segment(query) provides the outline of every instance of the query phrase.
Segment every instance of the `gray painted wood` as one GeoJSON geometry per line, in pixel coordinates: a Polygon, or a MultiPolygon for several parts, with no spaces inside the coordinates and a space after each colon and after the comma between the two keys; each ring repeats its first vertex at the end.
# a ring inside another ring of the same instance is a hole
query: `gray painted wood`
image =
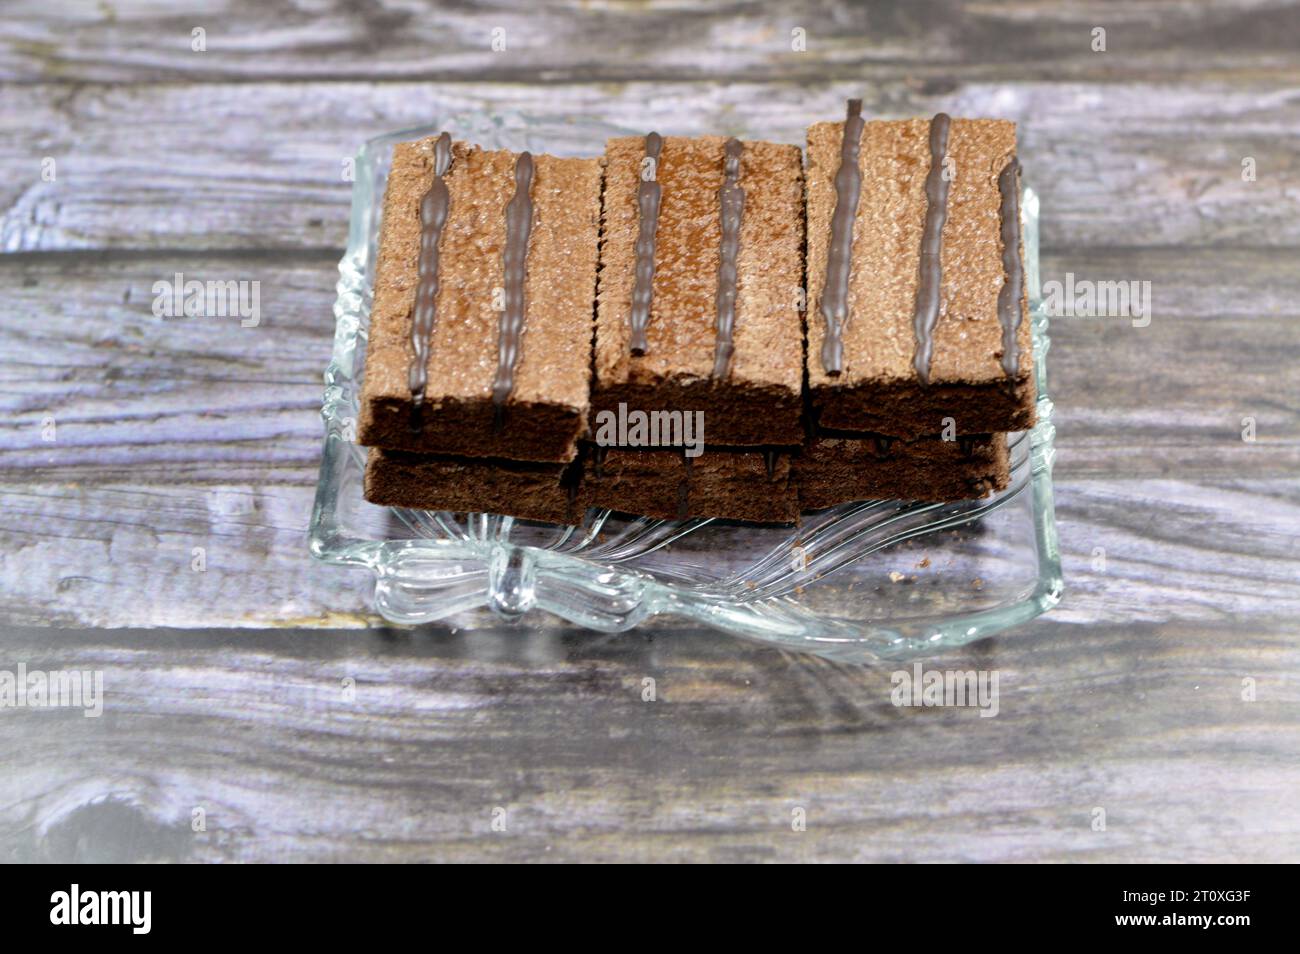
{"type": "Polygon", "coordinates": [[[578,117],[681,134],[723,133],[801,143],[809,121],[839,118],[847,96],[860,96],[873,115],[929,115],[942,108],[955,115],[1008,117],[1020,122],[1027,180],[1042,193],[1044,240],[1052,245],[1120,246],[1279,247],[1300,245],[1300,192],[1295,188],[1300,150],[1300,99],[1293,90],[1254,80],[1173,85],[1150,83],[953,82],[935,90],[897,79],[879,84],[859,80],[797,84],[639,82],[563,86],[489,83],[298,83],[66,85],[11,86],[0,90],[0,131],[15,133],[0,139],[0,245],[9,252],[76,249],[157,249],[198,251],[338,249],[345,243],[350,184],[342,166],[366,139],[391,131],[486,112],[536,124],[554,151],[587,152],[602,145],[572,126],[578,117]],[[1242,181],[1244,158],[1255,160],[1256,180],[1242,181]],[[56,179],[43,181],[41,160],[55,161],[56,179]]]}
{"type": "Polygon", "coordinates": [[[0,853],[9,860],[530,860],[1286,861],[1300,850],[1294,795],[1300,776],[1296,727],[1298,651],[1290,621],[1235,629],[1210,624],[1055,624],[930,662],[935,667],[999,671],[998,716],[982,719],[976,709],[895,708],[889,668],[841,666],[688,630],[614,639],[570,632],[330,633],[99,631],[54,638],[44,631],[12,633],[6,646],[34,666],[97,668],[104,672],[105,716],[94,720],[70,711],[15,711],[0,719],[0,743],[42,755],[17,759],[0,778],[0,853]],[[1241,700],[1245,678],[1255,680],[1255,702],[1241,700]],[[806,831],[791,830],[796,809],[804,811],[806,831]],[[656,701],[644,701],[645,679],[654,679],[656,701]],[[496,810],[504,810],[505,831],[491,830],[496,810]],[[1093,830],[1097,808],[1105,810],[1105,831],[1093,830]],[[199,808],[206,831],[191,830],[199,808]]]}
{"type": "Polygon", "coordinates": [[[548,2],[523,6],[228,2],[198,16],[170,4],[10,5],[0,34],[0,442],[0,668],[98,669],[105,679],[106,714],[0,709],[0,857],[9,860],[1295,860],[1300,856],[1298,634],[1300,615],[1300,270],[1300,60],[1293,49],[1300,11],[1294,3],[813,5],[548,2]],[[367,136],[482,110],[528,117],[574,148],[571,117],[799,141],[808,120],[836,116],[850,92],[878,114],[996,114],[1020,121],[1027,178],[1043,195],[1043,277],[1152,281],[1152,324],[1058,319],[1050,358],[1059,429],[1056,492],[1068,596],[1050,616],[928,666],[999,671],[1000,714],[892,706],[889,666],[850,667],[747,645],[670,620],[622,637],[592,636],[543,618],[522,627],[388,629],[373,615],[367,574],[313,564],[304,542],[319,450],[320,375],[330,349],[334,271],[346,230],[349,185],[341,164],[367,136]],[[261,281],[263,322],[154,318],[151,286],[173,274],[261,281]],[[190,52],[191,27],[207,29],[208,53],[190,52]],[[507,53],[490,51],[491,27],[506,27],[507,53]],[[807,52],[788,50],[794,26],[808,29],[807,52]],[[207,548],[207,572],[189,570],[194,545],[207,548]],[[1095,25],[1107,27],[1107,53],[1089,49],[1095,25]],[[506,809],[507,832],[490,831],[493,809],[506,809]],[[807,812],[807,832],[791,831],[793,809],[807,812]],[[1242,418],[1255,419],[1256,441],[1242,441],[1242,418]]]}
{"type": "Polygon", "coordinates": [[[817,81],[828,77],[880,82],[903,78],[940,85],[958,79],[1110,81],[1117,76],[1164,80],[1211,76],[1293,79],[1296,64],[1293,38],[1300,30],[1300,14],[1292,3],[1272,1],[1045,4],[1024,0],[993,4],[943,0],[912,0],[904,5],[874,0],[730,0],[692,5],[673,0],[533,0],[527,3],[440,2],[423,6],[394,0],[259,3],[255,0],[229,0],[187,8],[165,0],[87,4],[46,4],[38,0],[15,0],[0,53],[0,77],[21,82],[224,82],[329,80],[512,81],[534,84],[616,82],[647,78],[739,78],[769,81],[817,81]],[[1093,30],[1106,28],[1106,52],[1093,51],[1093,30]],[[205,29],[206,52],[193,52],[193,29],[205,29]],[[805,50],[793,50],[794,29],[806,31],[805,50]]]}

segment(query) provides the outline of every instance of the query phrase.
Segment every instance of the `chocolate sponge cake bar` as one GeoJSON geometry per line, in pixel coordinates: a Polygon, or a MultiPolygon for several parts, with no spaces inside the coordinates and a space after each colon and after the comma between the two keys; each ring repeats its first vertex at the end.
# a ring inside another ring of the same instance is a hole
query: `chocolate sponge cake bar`
{"type": "Polygon", "coordinates": [[[1032,425],[1036,389],[1020,230],[1020,188],[1014,124],[992,120],[865,121],[855,100],[845,122],[810,127],[806,178],[797,147],[714,137],[638,136],[609,140],[604,159],[569,159],[481,149],[440,136],[396,147],[384,203],[358,433],[370,450],[364,496],[376,504],[431,510],[496,513],[553,523],[577,523],[592,508],[669,520],[703,518],[789,524],[805,512],[859,500],[959,501],[1006,488],[1011,478],[1007,432],[1032,425]]]}
{"type": "Polygon", "coordinates": [[[587,427],[602,161],[484,150],[443,136],[395,146],[384,204],[358,431],[361,444],[402,450],[558,462],[571,460],[587,427]]]}
{"type": "Polygon", "coordinates": [[[631,410],[705,411],[708,442],[736,446],[798,444],[801,440],[803,325],[800,309],[803,274],[803,188],[800,150],[795,146],[712,137],[663,137],[651,135],[612,139],[607,144],[595,353],[594,410],[617,412],[621,403],[631,410]]]}
{"type": "Polygon", "coordinates": [[[586,506],[604,508],[661,519],[683,519],[701,517],[768,523],[790,523],[798,519],[799,506],[791,469],[791,455],[787,452],[708,449],[695,458],[676,451],[592,447],[588,451],[582,476],[580,498],[586,506]]]}
{"type": "Polygon", "coordinates": [[[580,459],[563,464],[458,457],[373,449],[365,471],[365,496],[371,503],[435,511],[487,512],[552,523],[578,523],[590,507],[662,519],[710,518],[765,523],[794,523],[802,511],[821,509],[856,500],[893,499],[936,501],[981,497],[1007,486],[1009,479],[1008,449],[1004,434],[986,435],[950,442],[928,437],[909,441],[820,434],[798,452],[708,448],[696,458],[676,450],[585,447],[580,459]]]}
{"type": "Polygon", "coordinates": [[[494,513],[550,523],[573,523],[580,519],[584,508],[576,502],[578,464],[555,464],[480,458],[468,458],[371,449],[363,481],[366,500],[380,505],[439,511],[494,513]]]}
{"type": "Polygon", "coordinates": [[[675,450],[631,450],[588,446],[580,459],[566,465],[371,449],[365,475],[365,499],[381,505],[454,512],[488,512],[553,523],[577,523],[591,507],[664,519],[703,517],[773,523],[794,522],[800,510],[792,475],[790,453],[710,450],[693,459],[675,450]]]}
{"type": "Polygon", "coordinates": [[[1034,422],[1035,388],[1020,234],[1020,189],[1014,124],[1008,121],[951,119],[942,113],[930,120],[862,121],[859,101],[852,101],[846,123],[815,123],[808,131],[807,208],[807,271],[809,291],[807,367],[812,404],[821,426],[910,437],[942,431],[945,417],[952,417],[960,434],[1022,430],[1034,422]]]}
{"type": "Polygon", "coordinates": [[[794,462],[794,477],[797,484],[801,510],[816,510],[855,500],[896,499],[924,501],[945,501],[984,497],[1007,486],[1010,478],[1008,449],[1005,434],[974,436],[951,442],[930,436],[907,441],[876,436],[866,439],[835,434],[818,434],[805,447],[794,462]]]}

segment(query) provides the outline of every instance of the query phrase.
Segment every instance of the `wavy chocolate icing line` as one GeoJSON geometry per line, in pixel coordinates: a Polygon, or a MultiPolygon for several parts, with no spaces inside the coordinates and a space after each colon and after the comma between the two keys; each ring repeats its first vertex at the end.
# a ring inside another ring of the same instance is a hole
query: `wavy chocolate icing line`
{"type": "Polygon", "coordinates": [[[737,263],[745,196],[744,189],[738,185],[743,144],[734,137],[728,140],[725,147],[725,180],[719,191],[721,227],[720,254],[716,300],[716,327],[715,360],[712,375],[716,381],[727,377],[734,348],[734,329],[737,292],[737,263]]]}
{"type": "Polygon", "coordinates": [[[653,177],[647,180],[642,172],[638,186],[639,227],[635,248],[635,276],[630,319],[631,325],[631,338],[630,349],[633,355],[644,355],[647,349],[646,328],[649,321],[653,290],[657,228],[661,201],[661,187],[657,181],[658,167],[663,138],[655,131],[645,136],[645,157],[652,160],[653,177]]]}
{"type": "Polygon", "coordinates": [[[930,167],[925,184],[927,207],[921,246],[919,278],[915,307],[914,324],[915,341],[914,366],[922,383],[929,385],[933,346],[933,331],[937,321],[940,303],[942,230],[946,221],[949,183],[945,176],[943,163],[947,150],[951,119],[946,113],[937,113],[931,122],[929,132],[930,167]]]}
{"type": "Polygon", "coordinates": [[[493,388],[493,402],[497,410],[497,421],[499,426],[504,406],[514,388],[514,371],[520,356],[524,328],[526,263],[532,223],[533,205],[530,192],[534,173],[534,165],[532,155],[527,151],[520,153],[515,166],[516,190],[506,208],[506,241],[504,249],[504,305],[499,322],[498,365],[493,388]]]}
{"type": "Polygon", "coordinates": [[[1002,366],[1008,377],[1016,377],[1019,367],[1018,330],[1022,319],[1023,271],[1020,249],[1019,175],[1020,164],[1014,155],[999,174],[998,183],[1000,198],[1002,257],[1005,280],[998,296],[998,313],[1002,331],[1002,366]]]}
{"type": "Polygon", "coordinates": [[[826,325],[821,351],[822,364],[827,374],[835,376],[843,372],[843,327],[847,317],[847,298],[852,259],[853,231],[861,192],[861,175],[858,165],[860,142],[864,124],[861,114],[861,99],[853,99],[848,102],[841,147],[841,161],[835,176],[836,202],[832,217],[825,281],[820,303],[820,310],[826,325]]]}
{"type": "Polygon", "coordinates": [[[433,182],[421,199],[419,207],[421,226],[417,272],[418,276],[411,332],[412,358],[408,371],[408,383],[413,407],[412,424],[418,427],[427,384],[427,366],[430,344],[436,318],[436,301],[439,290],[439,242],[449,213],[450,199],[449,190],[443,178],[450,167],[452,157],[450,133],[442,132],[435,144],[433,182]]]}

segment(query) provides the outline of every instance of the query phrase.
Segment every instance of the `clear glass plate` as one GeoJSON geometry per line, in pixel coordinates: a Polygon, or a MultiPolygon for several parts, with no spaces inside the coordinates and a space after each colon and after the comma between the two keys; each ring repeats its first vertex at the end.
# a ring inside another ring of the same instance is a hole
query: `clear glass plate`
{"type": "Polygon", "coordinates": [[[659,614],[685,617],[738,636],[847,661],[909,657],[956,647],[1029,620],[1057,604],[1063,591],[1051,483],[1054,431],[1045,364],[1050,340],[1038,280],[1038,198],[1026,188],[1023,203],[1025,246],[1038,386],[1038,425],[1011,438],[1012,480],[1008,489],[986,500],[941,504],[876,501],[853,503],[805,516],[798,527],[762,527],[708,520],[664,521],[621,517],[592,509],[580,527],[559,527],[492,515],[416,511],[370,505],[361,494],[365,451],[354,442],[381,209],[393,144],[435,134],[444,128],[485,147],[573,155],[600,155],[606,138],[633,132],[588,121],[543,126],[513,115],[448,117],[446,125],[400,131],[369,141],[357,156],[348,249],[340,264],[333,357],[325,373],[324,417],[326,436],[309,538],[312,555],[328,563],[366,568],[376,574],[376,609],[394,623],[423,623],[486,608],[469,616],[496,624],[541,610],[597,631],[625,631],[659,614]]]}

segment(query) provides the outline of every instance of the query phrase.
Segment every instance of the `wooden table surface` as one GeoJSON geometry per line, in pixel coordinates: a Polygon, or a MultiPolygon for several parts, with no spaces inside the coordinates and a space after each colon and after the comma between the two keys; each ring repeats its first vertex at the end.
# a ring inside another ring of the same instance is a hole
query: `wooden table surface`
{"type": "Polygon", "coordinates": [[[520,4],[225,0],[186,11],[180,2],[9,2],[0,24],[0,668],[102,670],[105,712],[0,708],[0,860],[1300,860],[1300,5],[1265,0],[1048,3],[934,0],[895,4],[553,0],[520,4]],[[350,195],[342,164],[367,137],[467,111],[609,121],[799,141],[809,120],[836,117],[852,94],[874,115],[1002,115],[1019,121],[1027,176],[1043,196],[1043,278],[1151,281],[1152,321],[1057,319],[1050,356],[1059,430],[1055,493],[1068,592],[1061,607],[1031,624],[927,664],[1000,673],[1000,712],[893,707],[889,666],[853,667],[757,647],[672,622],[609,638],[534,619],[526,628],[385,628],[373,612],[368,574],[314,564],[304,545],[322,434],[318,411],[350,195]],[[262,324],[154,318],[152,285],[175,275],[261,281],[262,324]],[[191,571],[193,547],[205,547],[206,572],[191,571]]]}

